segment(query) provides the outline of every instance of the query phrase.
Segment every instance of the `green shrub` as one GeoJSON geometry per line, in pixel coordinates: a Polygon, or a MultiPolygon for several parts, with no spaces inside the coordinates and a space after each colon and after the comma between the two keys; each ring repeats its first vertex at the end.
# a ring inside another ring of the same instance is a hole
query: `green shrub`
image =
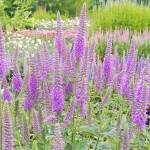
{"type": "MultiPolygon", "coordinates": [[[[57,18],[57,14],[50,14],[49,19],[52,20],[52,19],[56,20],[57,18]]],[[[68,18],[66,16],[62,15],[61,14],[61,19],[66,20],[68,18]]]]}
{"type": "Polygon", "coordinates": [[[97,31],[101,25],[102,30],[106,31],[106,30],[111,28],[114,30],[116,26],[124,28],[130,28],[130,26],[132,30],[135,30],[140,31],[147,27],[150,29],[150,11],[149,7],[147,7],[131,4],[133,3],[125,2],[119,3],[113,3],[112,6],[109,4],[101,8],[96,9],[96,8],[93,10],[92,17],[90,24],[91,24],[90,30],[93,31],[91,30],[97,31]]]}
{"type": "Polygon", "coordinates": [[[5,30],[6,30],[9,25],[10,21],[10,20],[9,16],[5,15],[3,17],[2,15],[0,19],[1,21],[2,29],[5,30]]]}
{"type": "MultiPolygon", "coordinates": [[[[32,15],[32,17],[38,20],[42,20],[42,19],[46,20],[50,20],[54,19],[55,21],[57,18],[57,13],[55,14],[50,14],[50,12],[46,11],[46,8],[39,7],[37,11],[35,11],[32,15]]],[[[62,20],[63,19],[67,19],[67,17],[63,15],[61,15],[62,20]]]]}
{"type": "Polygon", "coordinates": [[[49,15],[45,8],[39,7],[37,11],[35,11],[32,15],[32,17],[38,20],[43,20],[41,19],[49,20],[49,15]]]}

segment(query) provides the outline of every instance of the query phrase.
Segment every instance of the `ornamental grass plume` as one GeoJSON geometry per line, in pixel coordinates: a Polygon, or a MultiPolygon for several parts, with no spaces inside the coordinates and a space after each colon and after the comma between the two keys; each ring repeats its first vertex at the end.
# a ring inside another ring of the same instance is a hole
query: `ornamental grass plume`
{"type": "Polygon", "coordinates": [[[80,14],[80,19],[77,31],[75,38],[75,46],[74,44],[75,52],[75,57],[78,59],[80,59],[84,56],[86,44],[86,4],[84,4],[82,8],[81,15],[80,14]]]}
{"type": "Polygon", "coordinates": [[[14,147],[14,141],[13,130],[11,120],[9,109],[8,101],[6,100],[4,104],[3,113],[3,131],[2,140],[3,144],[2,145],[3,150],[14,150],[13,145],[14,147]]]}
{"type": "Polygon", "coordinates": [[[28,147],[30,143],[29,141],[30,139],[30,134],[28,122],[25,112],[24,110],[23,115],[23,144],[24,148],[28,147]]]}
{"type": "Polygon", "coordinates": [[[61,18],[59,10],[57,13],[57,24],[56,29],[55,40],[57,44],[57,48],[60,58],[62,55],[62,40],[63,42],[62,37],[62,31],[61,18]]]}
{"type": "Polygon", "coordinates": [[[9,89],[8,84],[6,78],[7,77],[4,77],[2,82],[4,82],[2,84],[4,88],[3,95],[3,101],[6,101],[7,100],[10,106],[12,98],[11,93],[9,89]]]}
{"type": "Polygon", "coordinates": [[[41,131],[39,122],[37,114],[35,110],[36,109],[33,109],[32,114],[32,121],[33,127],[33,131],[35,135],[41,135],[41,131]]]}
{"type": "Polygon", "coordinates": [[[5,53],[5,49],[3,41],[3,35],[2,31],[1,22],[0,23],[0,78],[4,78],[5,76],[6,69],[5,66],[6,62],[5,53]]]}
{"type": "Polygon", "coordinates": [[[56,112],[62,113],[63,112],[64,102],[63,88],[62,83],[61,69],[60,64],[59,57],[57,49],[55,49],[55,45],[54,44],[53,60],[53,80],[52,95],[52,99],[53,111],[56,112]]]}
{"type": "Polygon", "coordinates": [[[60,125],[58,122],[56,125],[55,123],[54,136],[53,149],[54,150],[64,150],[63,146],[63,142],[64,143],[62,138],[60,125]]]}

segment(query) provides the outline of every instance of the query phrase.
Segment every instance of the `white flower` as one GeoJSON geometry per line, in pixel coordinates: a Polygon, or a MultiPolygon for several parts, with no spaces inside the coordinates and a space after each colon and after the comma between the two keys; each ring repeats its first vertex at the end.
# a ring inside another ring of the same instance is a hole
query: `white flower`
{"type": "Polygon", "coordinates": [[[22,45],[20,44],[17,46],[20,48],[22,48],[22,45]]]}
{"type": "Polygon", "coordinates": [[[39,39],[36,40],[38,41],[36,42],[41,43],[41,40],[39,39]]]}
{"type": "Polygon", "coordinates": [[[17,34],[18,37],[22,36],[20,35],[22,34],[17,34]]]}
{"type": "Polygon", "coordinates": [[[1,89],[1,94],[3,94],[4,90],[5,89],[1,89]]]}

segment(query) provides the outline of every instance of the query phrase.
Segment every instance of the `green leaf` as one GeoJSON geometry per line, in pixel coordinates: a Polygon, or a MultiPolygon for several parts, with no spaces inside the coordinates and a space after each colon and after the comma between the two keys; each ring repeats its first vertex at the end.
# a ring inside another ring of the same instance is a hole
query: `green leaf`
{"type": "Polygon", "coordinates": [[[88,146],[86,142],[77,142],[79,143],[75,144],[75,150],[88,150],[88,146]]]}
{"type": "Polygon", "coordinates": [[[115,126],[109,125],[111,126],[106,127],[100,135],[100,137],[109,137],[116,138],[115,130],[115,126]]]}
{"type": "Polygon", "coordinates": [[[109,141],[104,141],[106,142],[100,142],[97,147],[99,149],[103,149],[105,146],[105,149],[111,148],[111,150],[116,150],[115,144],[109,141]]]}
{"type": "Polygon", "coordinates": [[[83,126],[79,128],[79,131],[84,132],[86,132],[96,136],[100,136],[98,134],[98,130],[97,126],[90,127],[86,126],[83,126]]]}

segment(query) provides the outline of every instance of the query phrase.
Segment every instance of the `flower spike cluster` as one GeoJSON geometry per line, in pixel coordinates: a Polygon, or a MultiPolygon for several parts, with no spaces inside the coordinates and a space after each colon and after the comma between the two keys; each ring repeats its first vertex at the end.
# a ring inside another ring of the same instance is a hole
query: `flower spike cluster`
{"type": "Polygon", "coordinates": [[[57,24],[55,38],[57,45],[57,49],[60,57],[61,55],[62,57],[62,43],[63,45],[62,41],[63,43],[62,36],[62,31],[61,18],[59,10],[57,13],[57,24]]]}
{"type": "Polygon", "coordinates": [[[12,126],[10,114],[9,109],[8,101],[6,100],[4,104],[3,115],[3,135],[2,139],[3,143],[2,147],[3,145],[3,150],[14,150],[13,145],[14,147],[14,140],[12,126]]]}
{"type": "Polygon", "coordinates": [[[63,146],[63,142],[62,139],[63,141],[60,128],[60,124],[58,122],[55,126],[54,133],[54,139],[53,146],[53,150],[64,150],[63,146]]]}
{"type": "Polygon", "coordinates": [[[61,71],[59,57],[57,49],[54,48],[54,54],[53,69],[53,80],[52,95],[53,98],[52,99],[53,110],[54,112],[58,112],[62,113],[63,112],[64,100],[63,90],[62,81],[61,71]]]}
{"type": "Polygon", "coordinates": [[[82,9],[80,19],[79,24],[76,35],[75,40],[75,47],[74,45],[75,49],[75,57],[78,59],[80,59],[84,56],[86,43],[86,4],[84,4],[82,9]]]}
{"type": "Polygon", "coordinates": [[[5,76],[6,69],[5,66],[6,61],[5,58],[6,60],[5,55],[5,49],[3,41],[3,35],[2,31],[1,22],[0,23],[0,78],[4,78],[5,76]]]}

